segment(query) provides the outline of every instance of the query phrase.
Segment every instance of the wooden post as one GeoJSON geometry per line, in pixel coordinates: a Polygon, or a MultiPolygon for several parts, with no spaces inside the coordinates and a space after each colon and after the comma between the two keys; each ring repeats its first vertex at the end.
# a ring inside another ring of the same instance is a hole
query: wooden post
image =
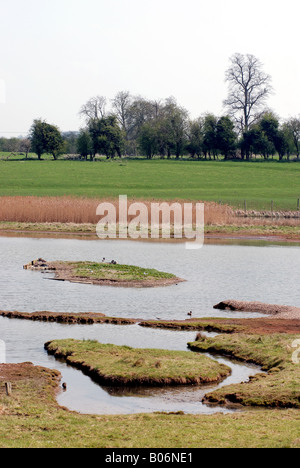
{"type": "Polygon", "coordinates": [[[298,197],[297,204],[297,211],[299,211],[300,209],[300,200],[298,197]]]}
{"type": "Polygon", "coordinates": [[[246,213],[247,209],[247,202],[245,199],[244,204],[244,210],[246,213]]]}
{"type": "Polygon", "coordinates": [[[10,382],[6,382],[5,385],[6,395],[9,396],[12,394],[12,384],[10,382]]]}

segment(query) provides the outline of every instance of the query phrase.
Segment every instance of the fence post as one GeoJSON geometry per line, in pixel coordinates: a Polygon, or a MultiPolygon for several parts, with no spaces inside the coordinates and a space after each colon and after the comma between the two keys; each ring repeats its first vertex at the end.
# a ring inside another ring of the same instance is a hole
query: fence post
{"type": "Polygon", "coordinates": [[[12,394],[12,384],[10,382],[6,382],[5,385],[6,395],[9,396],[12,394]]]}
{"type": "Polygon", "coordinates": [[[299,211],[300,209],[300,200],[298,197],[297,204],[297,211],[299,211]]]}

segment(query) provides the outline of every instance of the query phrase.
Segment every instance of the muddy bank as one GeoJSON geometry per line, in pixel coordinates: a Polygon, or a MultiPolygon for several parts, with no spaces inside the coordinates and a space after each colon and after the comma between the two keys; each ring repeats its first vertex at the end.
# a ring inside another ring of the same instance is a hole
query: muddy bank
{"type": "Polygon", "coordinates": [[[246,319],[214,318],[208,319],[198,318],[181,321],[144,321],[138,324],[144,327],[186,331],[202,331],[220,333],[236,333],[261,334],[261,335],[282,333],[289,334],[300,334],[300,319],[257,318],[253,319],[246,319]]]}
{"type": "Polygon", "coordinates": [[[108,317],[103,314],[99,313],[78,313],[74,314],[66,313],[42,312],[26,313],[15,311],[0,311],[0,316],[11,319],[27,320],[45,322],[51,322],[71,324],[90,324],[90,325],[98,323],[103,324],[130,325],[137,323],[137,320],[133,319],[119,318],[112,317],[108,317]]]}
{"type": "MultiPolygon", "coordinates": [[[[52,404],[57,406],[57,403],[54,397],[60,390],[59,385],[61,378],[60,372],[54,369],[50,369],[40,366],[36,366],[30,362],[23,362],[25,363],[11,364],[0,364],[0,396],[5,394],[5,382],[10,382],[12,386],[12,397],[16,399],[16,388],[19,382],[34,382],[36,389],[40,388],[43,398],[50,395],[49,401],[47,399],[47,404],[52,404]]],[[[8,408],[0,405],[0,416],[9,412],[8,408]]],[[[14,416],[18,415],[14,412],[14,416]]]]}
{"type": "Polygon", "coordinates": [[[0,383],[9,381],[13,382],[21,380],[25,378],[34,378],[38,375],[40,371],[45,371],[46,369],[49,373],[54,379],[55,383],[59,383],[61,375],[58,371],[44,368],[38,366],[34,366],[31,362],[25,362],[24,363],[12,364],[0,364],[0,383]]]}
{"type": "Polygon", "coordinates": [[[225,300],[214,306],[214,309],[223,310],[243,312],[259,313],[274,316],[279,316],[283,318],[298,319],[300,320],[300,308],[292,306],[279,305],[260,303],[262,302],[235,301],[237,300],[225,300]]]}
{"type": "Polygon", "coordinates": [[[55,322],[57,323],[90,325],[97,324],[130,325],[138,324],[143,327],[187,331],[203,331],[219,333],[228,333],[267,334],[279,333],[294,334],[300,334],[300,319],[276,318],[278,317],[246,319],[240,318],[236,319],[232,318],[197,318],[180,321],[180,320],[167,321],[151,320],[134,319],[115,317],[108,317],[100,313],[58,313],[45,311],[29,313],[14,311],[0,311],[0,316],[10,319],[29,320],[43,322],[55,322]]]}

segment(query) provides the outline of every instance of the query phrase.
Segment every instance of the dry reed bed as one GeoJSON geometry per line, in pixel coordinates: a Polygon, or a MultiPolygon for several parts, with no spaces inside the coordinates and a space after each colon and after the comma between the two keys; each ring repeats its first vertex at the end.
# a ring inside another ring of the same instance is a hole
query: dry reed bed
{"type": "MultiPolygon", "coordinates": [[[[117,215],[117,223],[119,219],[119,200],[113,199],[97,199],[85,198],[63,197],[0,197],[0,221],[11,222],[34,223],[64,223],[87,224],[97,224],[101,218],[96,214],[96,209],[100,203],[111,203],[115,206],[117,215]]],[[[228,206],[219,204],[212,202],[205,202],[205,221],[207,225],[218,224],[224,225],[229,223],[233,215],[232,209],[228,206]]],[[[151,205],[152,201],[146,200],[128,200],[128,205],[135,202],[141,202],[145,204],[149,212],[148,222],[151,223],[151,205]]],[[[184,203],[189,203],[181,200],[174,200],[167,203],[180,203],[183,209],[184,203]]],[[[196,219],[196,206],[193,202],[193,214],[194,222],[196,219]]],[[[129,223],[136,216],[128,216],[129,223]]],[[[171,214],[171,224],[174,219],[172,212],[171,214]]],[[[158,204],[164,201],[155,200],[158,204]]]]}
{"type": "MultiPolygon", "coordinates": [[[[100,218],[96,213],[96,209],[100,203],[111,203],[116,207],[117,223],[119,219],[119,200],[115,199],[78,198],[74,197],[38,197],[30,196],[26,197],[18,196],[13,197],[0,197],[0,221],[5,222],[34,223],[56,223],[79,224],[89,224],[94,225],[98,223],[100,218]]],[[[220,204],[213,202],[204,202],[205,206],[205,224],[209,226],[213,225],[217,226],[234,225],[247,227],[252,226],[264,225],[269,226],[300,226],[300,218],[269,217],[253,217],[253,213],[250,217],[243,217],[240,212],[227,205],[220,204]]],[[[128,200],[128,206],[132,203],[137,202],[141,202],[145,204],[149,214],[148,219],[149,225],[151,222],[151,202],[163,203],[162,200],[133,200],[128,200]]],[[[184,203],[188,203],[188,201],[178,200],[168,201],[169,204],[178,203],[182,206],[182,212],[184,203]]],[[[196,221],[196,211],[195,202],[193,202],[193,220],[196,221]]],[[[174,218],[173,213],[171,213],[171,224],[173,224],[174,218]]],[[[128,216],[129,223],[135,216],[128,216]]]]}

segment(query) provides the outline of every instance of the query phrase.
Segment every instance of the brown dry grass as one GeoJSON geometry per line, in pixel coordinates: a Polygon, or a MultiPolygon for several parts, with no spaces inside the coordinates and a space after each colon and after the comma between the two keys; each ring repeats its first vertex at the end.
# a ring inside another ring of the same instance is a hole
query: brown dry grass
{"type": "MultiPolygon", "coordinates": [[[[52,223],[96,225],[101,218],[96,214],[96,210],[99,204],[104,202],[113,204],[116,208],[117,220],[117,224],[119,221],[119,200],[115,199],[78,198],[74,197],[38,197],[30,196],[26,197],[18,196],[13,197],[0,197],[0,222],[39,223],[52,223]]],[[[260,217],[260,218],[236,216],[234,209],[227,205],[220,204],[213,202],[204,202],[205,206],[205,226],[237,226],[245,228],[259,226],[289,226],[294,227],[300,225],[300,218],[296,219],[280,218],[277,217],[271,218],[260,217]]],[[[163,203],[163,200],[132,200],[128,199],[128,206],[133,203],[137,202],[141,202],[145,204],[148,210],[149,216],[148,222],[151,223],[151,202],[163,203]]],[[[178,203],[183,207],[184,203],[189,203],[182,200],[173,200],[168,204],[178,203]]],[[[196,222],[196,214],[195,203],[193,203],[193,221],[196,222]]],[[[171,213],[171,224],[173,224],[174,218],[173,213],[171,213]]],[[[135,216],[128,216],[129,223],[135,216]]]]}
{"type": "MultiPolygon", "coordinates": [[[[97,205],[104,202],[112,203],[116,208],[118,223],[119,217],[119,201],[112,199],[96,199],[84,198],[62,197],[14,197],[0,197],[0,221],[11,222],[34,223],[62,223],[91,224],[97,224],[100,219],[96,214],[97,205]]],[[[205,221],[207,225],[217,224],[222,225],[228,224],[232,217],[232,209],[228,206],[219,204],[212,202],[205,202],[205,221]]],[[[151,212],[150,206],[153,201],[145,200],[128,200],[128,205],[134,202],[143,202],[147,207],[149,215],[149,223],[151,220],[150,214],[151,212]]],[[[182,207],[186,202],[179,200],[173,203],[180,203],[182,207]]],[[[135,216],[128,216],[129,223],[135,216]]],[[[195,203],[194,205],[193,215],[195,221],[195,203]]],[[[162,203],[162,201],[157,200],[154,202],[162,203]]],[[[174,220],[171,214],[171,222],[174,220]]]]}
{"type": "Polygon", "coordinates": [[[0,206],[0,221],[32,223],[51,223],[55,222],[66,223],[96,223],[96,209],[98,201],[90,199],[80,199],[69,197],[1,197],[0,206]]]}

